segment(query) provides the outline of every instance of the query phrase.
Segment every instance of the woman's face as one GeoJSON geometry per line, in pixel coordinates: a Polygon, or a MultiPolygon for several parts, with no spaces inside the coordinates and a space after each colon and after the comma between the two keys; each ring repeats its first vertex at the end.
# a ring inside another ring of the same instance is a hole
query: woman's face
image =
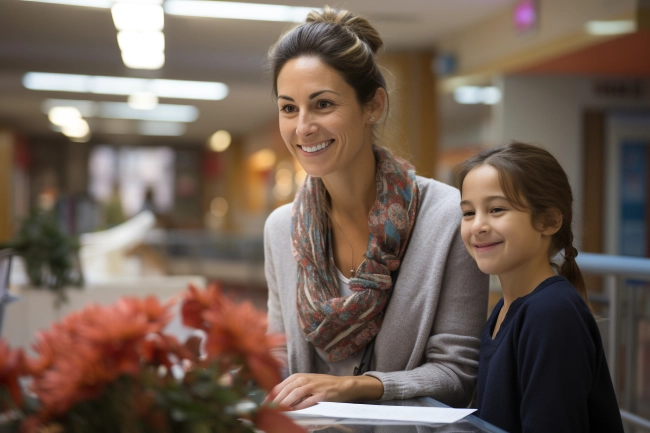
{"type": "Polygon", "coordinates": [[[346,83],[339,73],[316,57],[298,57],[287,62],[280,71],[277,79],[279,118],[280,132],[287,146],[306,172],[311,176],[322,177],[350,167],[356,156],[363,147],[371,145],[371,116],[379,117],[371,111],[370,107],[363,106],[358,102],[354,89],[346,83]]]}

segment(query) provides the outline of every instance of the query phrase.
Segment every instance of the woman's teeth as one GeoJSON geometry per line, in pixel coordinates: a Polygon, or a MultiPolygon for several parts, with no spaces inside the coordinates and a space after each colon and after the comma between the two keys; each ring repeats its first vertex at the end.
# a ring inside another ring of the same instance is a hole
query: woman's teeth
{"type": "Polygon", "coordinates": [[[325,148],[329,146],[334,140],[329,140],[310,147],[302,146],[300,147],[306,152],[311,153],[316,152],[325,148]]]}

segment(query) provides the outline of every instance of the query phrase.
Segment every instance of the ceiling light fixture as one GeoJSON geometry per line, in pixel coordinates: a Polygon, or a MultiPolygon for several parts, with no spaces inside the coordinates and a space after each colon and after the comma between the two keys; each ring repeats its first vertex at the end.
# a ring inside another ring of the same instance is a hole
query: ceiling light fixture
{"type": "Polygon", "coordinates": [[[163,68],[165,61],[165,40],[162,31],[164,27],[164,11],[161,5],[150,2],[140,2],[133,0],[117,0],[115,4],[111,7],[111,11],[114,23],[118,31],[117,36],[123,62],[128,68],[153,70],[163,68]]]}
{"type": "Polygon", "coordinates": [[[162,31],[164,27],[164,11],[160,4],[141,3],[117,1],[111,6],[111,12],[115,26],[118,31],[132,30],[139,31],[162,31]]]}
{"type": "Polygon", "coordinates": [[[615,35],[632,33],[636,31],[637,29],[635,21],[631,20],[612,20],[610,21],[590,21],[586,23],[586,30],[589,34],[598,36],[605,35],[615,35]]]}
{"type": "Polygon", "coordinates": [[[494,105],[500,102],[502,95],[499,88],[491,86],[487,87],[469,86],[460,86],[454,92],[454,97],[455,101],[461,104],[477,104],[494,105]]]}
{"type": "Polygon", "coordinates": [[[231,136],[229,132],[224,130],[219,130],[213,134],[210,138],[209,143],[210,149],[216,152],[222,152],[226,150],[230,146],[231,142],[231,136]]]}
{"type": "Polygon", "coordinates": [[[270,21],[287,22],[303,22],[309,12],[320,9],[314,8],[280,5],[247,3],[220,1],[174,0],[167,0],[164,5],[165,12],[172,15],[233,19],[270,21]]]}
{"type": "Polygon", "coordinates": [[[128,96],[136,92],[150,92],[159,97],[206,100],[222,100],[228,95],[228,86],[223,83],[161,79],[148,79],[124,77],[93,76],[68,74],[29,72],[23,76],[23,85],[30,90],[55,91],[116,95],[123,95],[128,96]]]}
{"type": "Polygon", "coordinates": [[[23,0],[23,1],[47,3],[64,5],[77,6],[89,7],[102,8],[110,8],[114,1],[112,0],[23,0]]]}
{"type": "Polygon", "coordinates": [[[134,109],[126,103],[122,102],[100,102],[80,100],[48,99],[43,102],[42,109],[43,113],[49,113],[52,108],[59,107],[74,108],[84,117],[95,117],[117,119],[126,119],[171,122],[180,122],[189,123],[195,121],[198,117],[199,111],[195,106],[170,104],[159,104],[155,107],[149,110],[134,109]]]}
{"type": "Polygon", "coordinates": [[[154,94],[150,92],[136,92],[129,96],[127,102],[130,107],[137,110],[150,110],[155,108],[158,104],[158,97],[154,94]]]}

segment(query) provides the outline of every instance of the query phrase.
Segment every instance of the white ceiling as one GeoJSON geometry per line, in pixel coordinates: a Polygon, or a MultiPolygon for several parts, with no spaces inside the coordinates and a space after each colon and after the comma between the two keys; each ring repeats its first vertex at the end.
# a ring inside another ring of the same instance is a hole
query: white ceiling
{"type": "MultiPolygon", "coordinates": [[[[202,143],[217,129],[227,129],[236,135],[241,135],[273,120],[276,114],[268,80],[264,71],[266,53],[269,47],[290,24],[283,23],[184,17],[165,15],[166,65],[159,71],[128,70],[122,63],[116,39],[116,32],[108,9],[89,8],[13,0],[0,0],[0,125],[8,125],[30,136],[55,137],[60,134],[51,131],[46,117],[39,108],[44,98],[85,99],[108,101],[125,101],[124,97],[101,96],[26,90],[21,84],[22,73],[32,71],[180,79],[224,82],[230,86],[230,95],[222,101],[201,101],[161,99],[165,103],[193,104],[200,109],[199,119],[188,126],[187,133],[173,142],[202,143]]],[[[382,34],[388,51],[434,48],[437,40],[444,35],[461,30],[511,4],[511,0],[349,0],[330,4],[335,6],[348,8],[369,18],[382,34]]],[[[119,123],[90,119],[93,140],[120,142],[147,142],[164,139],[139,137],[120,134],[101,134],[100,130],[118,131],[119,123]]],[[[323,2],[312,0],[257,0],[258,3],[278,3],[300,6],[323,7],[323,2]]]]}

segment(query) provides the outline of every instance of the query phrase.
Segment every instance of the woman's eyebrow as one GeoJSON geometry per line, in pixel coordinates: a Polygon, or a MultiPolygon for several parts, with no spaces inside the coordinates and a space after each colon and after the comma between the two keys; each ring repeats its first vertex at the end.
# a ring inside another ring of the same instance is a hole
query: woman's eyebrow
{"type": "MultiPolygon", "coordinates": [[[[337,95],[341,96],[338,92],[332,91],[334,90],[324,89],[326,90],[321,90],[313,93],[308,96],[310,100],[315,98],[322,94],[327,92],[336,94],[337,95]]],[[[278,99],[282,99],[290,101],[295,102],[294,99],[286,95],[278,95],[278,99]]]]}

